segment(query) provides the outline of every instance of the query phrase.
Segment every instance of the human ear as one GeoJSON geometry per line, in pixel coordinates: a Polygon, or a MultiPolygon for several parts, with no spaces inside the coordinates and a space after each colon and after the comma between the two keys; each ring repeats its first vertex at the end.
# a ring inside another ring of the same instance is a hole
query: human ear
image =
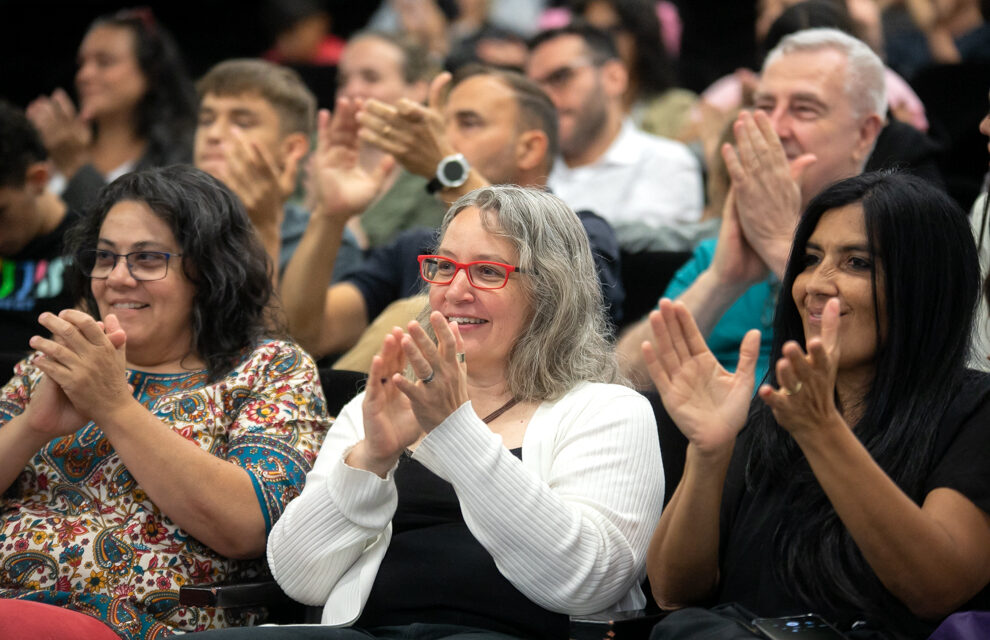
{"type": "Polygon", "coordinates": [[[539,167],[545,163],[548,149],[548,139],[546,133],[540,130],[529,130],[521,133],[517,138],[515,147],[516,165],[521,171],[529,171],[539,167]]]}
{"type": "Polygon", "coordinates": [[[309,137],[300,132],[295,132],[284,137],[280,145],[282,160],[281,164],[285,164],[286,160],[291,157],[295,157],[299,160],[306,155],[310,149],[310,142],[309,137]]]}
{"type": "Polygon", "coordinates": [[[854,151],[854,158],[861,163],[865,163],[866,158],[872,153],[875,143],[881,131],[885,125],[883,120],[878,114],[871,114],[862,121],[859,130],[859,139],[854,151]]]}
{"type": "Polygon", "coordinates": [[[600,70],[603,87],[609,97],[623,96],[628,86],[628,73],[623,63],[617,59],[613,59],[603,63],[600,70]]]}
{"type": "Polygon", "coordinates": [[[47,161],[31,163],[27,168],[25,175],[25,186],[30,189],[33,196],[40,195],[46,188],[51,176],[51,167],[47,161]]]}

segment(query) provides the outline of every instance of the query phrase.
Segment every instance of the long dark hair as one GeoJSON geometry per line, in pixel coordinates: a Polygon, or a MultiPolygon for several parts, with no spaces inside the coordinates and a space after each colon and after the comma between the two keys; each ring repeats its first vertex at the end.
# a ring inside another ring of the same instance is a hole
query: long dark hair
{"type": "Polygon", "coordinates": [[[136,59],[146,82],[146,92],[136,107],[135,124],[137,133],[148,142],[147,156],[154,167],[181,162],[189,162],[192,157],[192,141],[195,129],[197,104],[195,90],[183,63],[178,47],[170,33],[156,20],[148,7],[122,10],[96,19],[89,27],[90,31],[96,27],[107,26],[127,29],[133,34],[136,59]]]}
{"type": "MultiPolygon", "coordinates": [[[[635,41],[636,57],[634,68],[629,70],[637,83],[638,97],[661,94],[676,84],[674,69],[661,39],[661,27],[654,3],[648,0],[607,0],[619,18],[622,29],[630,33],[635,41]]],[[[572,4],[575,15],[583,15],[591,0],[575,0],[572,4]]]]}
{"type": "MultiPolygon", "coordinates": [[[[92,207],[70,231],[65,248],[70,256],[96,247],[101,225],[111,207],[118,202],[128,200],[143,202],[168,225],[182,250],[182,270],[195,287],[192,316],[193,347],[207,364],[208,378],[213,381],[230,372],[245,355],[244,351],[272,332],[265,328],[274,326],[269,305],[273,292],[270,262],[239,199],[222,182],[186,164],[127,173],[102,189],[92,207]]],[[[71,271],[72,281],[92,316],[100,316],[87,279],[78,268],[71,271]]]]}
{"type": "MultiPolygon", "coordinates": [[[[979,291],[979,270],[975,246],[965,213],[945,194],[921,180],[896,173],[875,172],[844,180],[826,189],[812,201],[799,222],[776,310],[771,363],[780,359],[783,344],[793,339],[805,347],[803,325],[791,293],[795,278],[802,270],[806,244],[824,213],[856,202],[862,206],[873,267],[872,275],[878,339],[874,379],[862,401],[862,418],[851,427],[872,457],[908,496],[919,504],[930,467],[936,429],[964,377],[972,320],[979,291]]],[[[753,404],[753,439],[747,466],[748,485],[786,487],[786,509],[773,537],[777,577],[812,609],[829,607],[862,611],[866,603],[874,603],[878,614],[896,604],[867,564],[829,502],[792,437],[777,424],[770,409],[758,399],[753,404]]],[[[779,386],[771,366],[769,383],[779,386]]]]}

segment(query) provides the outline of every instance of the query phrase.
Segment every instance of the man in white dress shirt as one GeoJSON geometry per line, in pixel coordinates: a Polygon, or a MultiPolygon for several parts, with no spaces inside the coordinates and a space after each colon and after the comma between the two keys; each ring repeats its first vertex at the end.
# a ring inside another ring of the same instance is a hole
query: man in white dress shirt
{"type": "Polygon", "coordinates": [[[622,98],[628,84],[628,76],[610,35],[591,26],[573,25],[544,32],[534,38],[526,73],[550,95],[558,111],[561,153],[549,177],[549,187],[575,209],[592,209],[618,228],[626,223],[645,223],[653,228],[695,222],[700,218],[703,202],[701,170],[697,159],[683,144],[648,134],[637,129],[625,113],[622,98]]]}

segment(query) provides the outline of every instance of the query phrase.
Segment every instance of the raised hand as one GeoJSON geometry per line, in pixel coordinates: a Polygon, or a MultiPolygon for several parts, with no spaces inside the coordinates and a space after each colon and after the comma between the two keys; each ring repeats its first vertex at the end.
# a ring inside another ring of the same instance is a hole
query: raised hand
{"type": "Polygon", "coordinates": [[[348,217],[363,212],[381,191],[388,174],[394,165],[394,158],[387,155],[370,171],[359,163],[357,112],[363,102],[342,97],[337,100],[333,116],[326,110],[319,111],[317,148],[311,159],[307,184],[307,195],[310,207],[317,214],[348,217]]]}
{"type": "Polygon", "coordinates": [[[664,406],[680,430],[702,454],[717,454],[732,446],[736,436],[745,423],[752,394],[755,367],[759,352],[759,330],[750,330],[741,342],[739,362],[735,373],[726,372],[708,348],[692,317],[683,303],[662,299],[659,311],[652,312],[649,318],[656,346],[643,341],[642,348],[648,370],[661,396],[664,406]]]}
{"type": "Polygon", "coordinates": [[[466,363],[460,361],[459,354],[463,354],[463,343],[456,324],[447,322],[441,312],[433,311],[430,316],[430,322],[437,337],[435,345],[417,321],[408,325],[408,334],[402,338],[402,347],[418,379],[415,383],[401,377],[395,377],[396,386],[407,396],[423,433],[428,433],[468,400],[466,363]]]}
{"type": "Polygon", "coordinates": [[[57,169],[64,175],[71,176],[88,161],[88,150],[92,140],[92,129],[86,114],[77,112],[72,100],[64,90],[56,89],[51,96],[41,96],[30,103],[26,110],[26,115],[38,131],[44,145],[57,169]]]}
{"type": "Polygon", "coordinates": [[[362,140],[379,148],[395,157],[408,171],[426,178],[431,178],[435,175],[438,163],[445,157],[455,152],[446,137],[442,112],[444,93],[452,74],[445,72],[438,75],[430,84],[428,107],[407,99],[402,99],[394,106],[375,100],[368,100],[358,114],[360,126],[359,135],[362,140]]]}
{"type": "Polygon", "coordinates": [[[736,146],[725,144],[721,150],[732,184],[740,225],[749,244],[778,275],[782,274],[790,248],[791,239],[801,210],[802,200],[800,181],[805,169],[817,159],[813,154],[805,154],[789,161],[784,149],[766,113],[759,111],[752,112],[743,111],[734,124],[736,146]]]}
{"type": "Polygon", "coordinates": [[[839,323],[839,300],[834,298],[827,302],[822,315],[822,328],[820,336],[810,338],[807,342],[808,354],[804,353],[798,344],[792,341],[784,345],[781,358],[776,364],[777,379],[781,386],[776,390],[768,385],[762,385],[758,392],[760,397],[771,408],[778,423],[793,435],[799,435],[802,431],[814,430],[837,419],[842,420],[835,403],[835,385],[839,354],[838,335],[839,323]]]}
{"type": "Polygon", "coordinates": [[[385,338],[380,352],[373,357],[362,408],[365,437],[349,454],[347,462],[352,466],[365,469],[384,477],[405,449],[415,443],[423,434],[404,394],[399,391],[394,382],[396,378],[401,378],[405,365],[405,358],[400,343],[403,337],[402,329],[395,327],[385,338]]]}
{"type": "Polygon", "coordinates": [[[744,234],[740,224],[736,207],[735,191],[733,186],[727,196],[723,209],[722,222],[712,261],[711,269],[723,283],[735,285],[752,285],[766,278],[768,269],[760,255],[751,247],[744,234]]]}

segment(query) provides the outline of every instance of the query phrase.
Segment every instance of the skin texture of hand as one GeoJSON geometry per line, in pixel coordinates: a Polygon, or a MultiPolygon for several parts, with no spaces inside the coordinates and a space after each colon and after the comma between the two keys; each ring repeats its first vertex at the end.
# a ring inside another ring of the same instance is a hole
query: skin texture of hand
{"type": "Polygon", "coordinates": [[[731,179],[739,221],[746,239],[763,260],[778,276],[782,275],[789,252],[792,237],[802,206],[802,195],[800,189],[800,178],[806,168],[817,160],[814,155],[804,154],[789,161],[767,115],[761,111],[744,112],[739,115],[734,125],[736,147],[728,144],[722,146],[722,155],[731,179]]]}
{"type": "Polygon", "coordinates": [[[401,345],[419,381],[414,383],[401,376],[393,376],[394,383],[408,398],[412,409],[424,433],[429,433],[468,400],[466,363],[458,363],[456,355],[464,349],[457,325],[446,321],[440,312],[432,311],[430,321],[438,340],[436,345],[417,322],[411,322],[408,327],[408,334],[403,336],[401,345]],[[433,378],[429,384],[421,382],[432,374],[433,378]]]}
{"type": "Polygon", "coordinates": [[[359,163],[357,111],[362,107],[362,101],[345,98],[338,98],[333,116],[326,110],[319,110],[317,148],[310,161],[307,189],[308,202],[312,211],[334,217],[341,216],[344,220],[365,210],[380,192],[387,177],[395,162],[391,156],[385,155],[379,164],[369,171],[359,163]]]}
{"type": "Polygon", "coordinates": [[[298,166],[302,156],[298,153],[288,154],[285,159],[285,166],[280,168],[270,153],[259,145],[246,139],[241,131],[235,127],[232,131],[235,143],[229,146],[227,161],[223,166],[220,178],[241,200],[255,226],[262,230],[273,226],[277,228],[281,223],[284,203],[295,189],[298,166]]]}
{"type": "Polygon", "coordinates": [[[71,176],[81,167],[88,162],[88,150],[92,141],[92,129],[86,114],[78,113],[68,94],[63,89],[56,89],[51,96],[41,96],[30,103],[26,110],[26,115],[38,131],[44,145],[57,169],[65,176],[71,176]]]}
{"type": "Polygon", "coordinates": [[[804,353],[798,344],[792,341],[784,345],[781,358],[776,365],[777,378],[781,385],[776,391],[768,385],[762,385],[758,392],[761,399],[771,408],[778,423],[797,438],[802,433],[820,428],[824,425],[845,424],[835,404],[835,392],[839,347],[838,343],[839,313],[839,300],[834,298],[827,302],[822,315],[821,337],[812,337],[807,343],[808,353],[804,353]]]}
{"type": "Polygon", "coordinates": [[[712,261],[711,270],[722,283],[749,287],[767,277],[768,269],[762,258],[750,245],[742,229],[735,204],[735,189],[731,187],[723,209],[723,220],[719,231],[719,235],[712,261]]]}
{"type": "Polygon", "coordinates": [[[57,394],[46,393],[45,399],[59,406],[60,415],[58,421],[65,427],[71,422],[83,419],[82,426],[89,420],[100,423],[104,416],[134,401],[127,381],[123,333],[113,315],[108,316],[106,329],[85,312],[68,308],[57,315],[49,313],[42,314],[38,321],[53,334],[53,340],[35,336],[29,341],[32,347],[42,352],[45,357],[37,360],[37,366],[61,391],[68,404],[57,394]]]}
{"type": "Polygon", "coordinates": [[[357,116],[360,126],[359,135],[361,139],[390,154],[411,173],[430,179],[435,176],[438,164],[445,157],[455,152],[445,135],[445,127],[442,113],[443,95],[452,76],[445,71],[431,81],[428,106],[424,106],[403,97],[394,107],[376,100],[368,100],[357,116]]]}
{"type": "Polygon", "coordinates": [[[735,374],[723,369],[706,344],[686,307],[681,303],[662,299],[659,310],[649,314],[655,345],[647,341],[641,344],[647,368],[661,396],[664,406],[678,427],[700,454],[720,454],[733,447],[736,436],[744,425],[749,407],[759,349],[759,330],[748,331],[741,344],[739,362],[735,374]]]}

